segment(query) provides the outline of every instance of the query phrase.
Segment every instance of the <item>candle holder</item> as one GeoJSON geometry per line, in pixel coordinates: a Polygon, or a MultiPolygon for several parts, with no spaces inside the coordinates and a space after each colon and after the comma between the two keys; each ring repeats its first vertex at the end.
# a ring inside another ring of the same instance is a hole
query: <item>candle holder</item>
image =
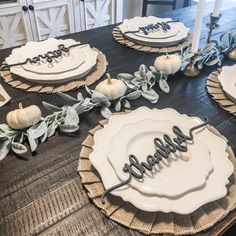
{"type": "Polygon", "coordinates": [[[183,73],[186,77],[190,78],[194,78],[198,76],[200,73],[200,71],[191,61],[190,64],[189,63],[185,69],[184,69],[183,73]]]}
{"type": "Polygon", "coordinates": [[[222,15],[221,14],[217,17],[213,16],[211,12],[210,17],[210,23],[207,23],[207,26],[210,30],[208,34],[207,43],[210,43],[211,38],[212,34],[212,31],[217,28],[219,27],[219,26],[218,22],[222,15]]]}

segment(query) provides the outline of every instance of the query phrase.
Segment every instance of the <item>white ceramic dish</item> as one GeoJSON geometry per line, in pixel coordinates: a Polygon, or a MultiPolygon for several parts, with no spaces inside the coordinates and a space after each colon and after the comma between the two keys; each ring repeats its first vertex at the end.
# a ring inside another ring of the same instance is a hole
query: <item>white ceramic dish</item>
{"type": "MultiPolygon", "coordinates": [[[[13,74],[17,74],[23,78],[34,82],[46,84],[55,83],[59,83],[68,81],[73,79],[77,79],[81,78],[90,72],[93,68],[96,65],[97,61],[98,52],[94,50],[88,45],[82,45],[84,46],[79,46],[79,49],[80,53],[85,55],[85,62],[81,65],[77,67],[74,69],[61,73],[45,74],[40,74],[25,70],[22,66],[15,66],[10,68],[10,70],[13,74]]],[[[5,59],[8,65],[9,64],[14,64],[17,59],[17,63],[21,55],[21,48],[16,48],[18,49],[13,49],[12,53],[10,56],[5,59]]],[[[71,39],[70,38],[70,42],[71,44],[75,44],[79,42],[77,42],[71,39]]],[[[65,41],[59,40],[57,45],[62,43],[65,41]]]]}
{"type": "MultiPolygon", "coordinates": [[[[170,21],[172,20],[169,18],[159,18],[151,16],[147,17],[136,17],[131,20],[125,20],[124,22],[128,21],[127,24],[127,31],[135,31],[139,29],[139,27],[144,27],[148,25],[153,24],[170,21]]],[[[140,37],[151,39],[165,39],[171,37],[176,36],[179,31],[179,29],[175,27],[175,24],[177,23],[169,23],[171,27],[167,32],[163,31],[160,27],[158,30],[151,31],[146,35],[141,31],[137,33],[133,33],[136,35],[140,37]]]]}
{"type": "MultiPolygon", "coordinates": [[[[139,209],[150,212],[162,211],[163,212],[175,212],[181,214],[189,214],[205,204],[224,197],[227,193],[228,178],[233,172],[233,164],[229,161],[227,152],[225,151],[227,146],[225,140],[215,135],[205,128],[195,134],[196,137],[205,142],[210,149],[214,171],[210,175],[206,182],[205,186],[178,197],[171,198],[167,197],[161,197],[153,195],[149,195],[143,194],[129,186],[125,186],[112,192],[112,194],[119,196],[125,201],[130,202],[139,209]]],[[[107,159],[108,148],[108,144],[113,136],[126,124],[136,123],[146,118],[149,118],[155,120],[169,120],[180,126],[184,124],[185,127],[190,128],[201,123],[201,119],[194,117],[189,117],[186,115],[182,115],[174,110],[169,108],[161,110],[155,109],[151,110],[145,107],[140,107],[140,108],[130,113],[123,115],[116,115],[111,117],[108,124],[101,130],[97,132],[94,137],[95,143],[93,147],[93,151],[89,157],[92,163],[99,173],[106,189],[121,182],[107,159]]],[[[186,176],[186,178],[190,178],[190,176],[186,176]]]]}
{"type": "Polygon", "coordinates": [[[219,76],[218,77],[219,80],[223,89],[228,96],[233,100],[236,102],[236,65],[232,65],[234,66],[226,66],[222,67],[222,70],[219,76]]]}
{"type": "MultiPolygon", "coordinates": [[[[163,195],[161,196],[175,197],[193,189],[199,188],[205,184],[207,178],[213,169],[209,148],[198,139],[195,136],[193,142],[187,142],[188,152],[180,152],[172,153],[168,159],[164,159],[156,166],[152,172],[148,171],[144,174],[143,180],[132,178],[130,185],[142,193],[146,194],[163,195]],[[189,179],[185,177],[189,175],[189,179]]],[[[158,137],[163,141],[163,135],[166,134],[173,138],[175,137],[172,129],[175,124],[170,121],[158,121],[150,119],[145,119],[140,122],[124,125],[120,131],[114,136],[111,139],[108,155],[108,159],[120,180],[123,181],[128,180],[129,174],[124,172],[123,169],[125,163],[129,163],[129,155],[132,154],[136,156],[140,162],[146,162],[146,156],[155,154],[154,138],[158,137]]],[[[189,135],[189,130],[182,126],[181,129],[186,135],[189,135]]]]}
{"type": "MultiPolygon", "coordinates": [[[[80,48],[84,46],[78,46],[73,48],[67,53],[63,53],[62,57],[54,59],[52,63],[48,63],[46,60],[42,60],[38,63],[33,64],[29,63],[21,66],[26,70],[34,73],[43,74],[50,74],[61,73],[75,69],[85,62],[85,58],[86,56],[84,52],[81,52],[80,48]]],[[[50,51],[58,50],[58,45],[59,41],[67,47],[71,46],[71,45],[75,44],[75,40],[58,40],[53,38],[48,40],[40,42],[30,42],[25,45],[21,47],[21,55],[17,62],[23,62],[28,58],[32,58],[37,55],[44,54],[50,51]]]]}
{"type": "Polygon", "coordinates": [[[126,36],[125,37],[132,41],[142,44],[146,45],[159,46],[170,46],[175,45],[179,43],[188,37],[189,29],[190,28],[185,27],[183,23],[179,22],[169,23],[172,28],[168,34],[168,30],[165,34],[162,30],[151,34],[145,35],[142,33],[132,33],[124,34],[126,32],[137,29],[140,25],[142,26],[146,24],[148,24],[160,22],[170,21],[173,19],[169,18],[159,18],[151,16],[147,16],[149,17],[135,17],[131,19],[126,19],[119,27],[122,33],[126,36]],[[157,38],[158,33],[161,35],[157,38]]]}

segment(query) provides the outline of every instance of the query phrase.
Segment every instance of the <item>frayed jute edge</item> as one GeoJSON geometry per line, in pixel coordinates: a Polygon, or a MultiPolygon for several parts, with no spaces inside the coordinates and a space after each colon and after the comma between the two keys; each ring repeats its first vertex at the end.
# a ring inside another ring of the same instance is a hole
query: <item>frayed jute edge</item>
{"type": "Polygon", "coordinates": [[[97,81],[105,74],[108,63],[106,57],[102,52],[95,48],[92,48],[97,51],[98,51],[98,56],[96,65],[90,73],[83,78],[66,82],[65,83],[51,84],[46,84],[34,83],[31,81],[24,79],[17,75],[13,75],[9,70],[5,71],[1,71],[1,76],[5,82],[15,88],[30,92],[41,93],[48,93],[65,92],[76,89],[80,88],[82,86],[88,86],[96,82],[97,81]]]}
{"type": "Polygon", "coordinates": [[[165,47],[160,47],[146,46],[133,42],[126,38],[124,36],[121,32],[118,26],[115,29],[114,27],[112,34],[114,39],[119,43],[128,47],[136,50],[139,51],[154,53],[172,53],[180,51],[185,48],[189,46],[191,44],[192,36],[190,33],[187,38],[187,39],[175,46],[165,47]]]}
{"type": "Polygon", "coordinates": [[[218,70],[211,73],[208,78],[206,82],[206,87],[208,92],[212,97],[223,109],[236,116],[236,103],[225,94],[223,90],[219,80],[218,77],[221,71],[221,69],[218,69],[218,70]]]}
{"type": "MultiPolygon", "coordinates": [[[[182,215],[174,213],[150,212],[145,212],[138,209],[128,202],[123,201],[120,197],[109,195],[106,199],[104,205],[101,201],[101,196],[105,190],[101,179],[98,173],[89,160],[89,155],[92,151],[92,146],[94,145],[94,141],[93,137],[96,132],[104,127],[109,122],[106,120],[102,120],[95,128],[89,131],[89,134],[82,144],[78,168],[81,180],[87,191],[88,196],[92,199],[93,203],[109,218],[127,227],[141,232],[148,235],[151,234],[164,234],[187,235],[193,234],[204,235],[218,235],[225,231],[226,229],[236,221],[236,201],[236,172],[229,178],[228,191],[227,195],[223,198],[213,202],[204,205],[189,215],[182,215]]],[[[232,149],[227,145],[227,150],[230,160],[233,164],[236,171],[236,161],[232,149]]],[[[214,127],[208,126],[209,130],[216,135],[226,140],[214,127]]]]}

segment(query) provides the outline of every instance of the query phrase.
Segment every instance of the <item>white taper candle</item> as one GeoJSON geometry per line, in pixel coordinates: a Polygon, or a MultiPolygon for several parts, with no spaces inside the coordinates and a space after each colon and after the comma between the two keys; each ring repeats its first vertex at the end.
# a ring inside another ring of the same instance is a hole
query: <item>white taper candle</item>
{"type": "Polygon", "coordinates": [[[199,0],[198,4],[196,17],[195,21],[195,25],[194,27],[192,43],[191,52],[196,53],[198,51],[199,47],[200,38],[201,34],[202,22],[204,14],[204,12],[205,4],[206,0],[199,0]]]}
{"type": "Polygon", "coordinates": [[[213,10],[212,16],[217,17],[220,15],[220,12],[223,0],[215,0],[215,2],[213,10]]]}

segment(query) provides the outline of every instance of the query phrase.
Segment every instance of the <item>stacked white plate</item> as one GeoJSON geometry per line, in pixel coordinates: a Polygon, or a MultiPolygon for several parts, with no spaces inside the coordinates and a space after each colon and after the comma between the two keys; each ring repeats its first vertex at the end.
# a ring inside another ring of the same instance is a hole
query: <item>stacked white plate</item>
{"type": "MultiPolygon", "coordinates": [[[[193,142],[188,142],[188,151],[184,153],[171,154],[170,158],[164,159],[151,171],[147,171],[142,180],[133,177],[131,182],[127,185],[112,191],[111,194],[119,196],[125,201],[129,202],[139,209],[150,212],[162,211],[163,212],[175,212],[181,214],[189,214],[205,204],[214,201],[223,197],[227,194],[227,189],[228,179],[234,171],[233,166],[229,159],[226,151],[227,143],[221,138],[213,134],[206,128],[202,128],[194,132],[194,138],[193,142]]],[[[152,140],[156,137],[163,139],[163,135],[166,134],[173,138],[174,136],[172,129],[174,125],[179,126],[184,133],[188,134],[190,128],[202,123],[201,119],[180,114],[174,110],[169,108],[161,110],[155,109],[152,110],[146,107],[142,107],[128,114],[112,116],[106,126],[95,134],[93,150],[89,157],[93,165],[99,173],[106,189],[116,185],[128,179],[129,175],[122,170],[125,163],[129,163],[129,155],[133,154],[138,158],[139,162],[146,161],[147,155],[155,153],[155,148],[152,140]]]]}
{"type": "MultiPolygon", "coordinates": [[[[66,82],[70,80],[77,79],[81,78],[88,74],[96,65],[97,61],[98,52],[94,50],[87,44],[85,45],[77,46],[70,49],[69,53],[63,53],[62,57],[53,59],[52,63],[42,60],[38,63],[29,63],[22,65],[14,66],[10,67],[11,73],[18,75],[24,78],[24,79],[39,83],[57,83],[66,82]]],[[[33,58],[51,51],[58,50],[58,45],[63,44],[67,47],[80,43],[74,40],[70,39],[62,40],[52,38],[41,42],[29,42],[24,46],[13,50],[10,56],[5,59],[5,60],[8,65],[15,64],[23,62],[28,58],[34,59],[33,58]]]]}
{"type": "Polygon", "coordinates": [[[158,18],[153,16],[150,16],[146,17],[135,17],[131,19],[126,19],[119,27],[122,33],[125,37],[131,41],[144,45],[156,47],[174,46],[185,40],[188,36],[189,32],[189,28],[186,27],[183,23],[179,22],[172,22],[168,23],[170,27],[170,29],[166,31],[164,31],[160,26],[160,28],[156,30],[152,30],[148,31],[148,34],[144,34],[144,32],[140,31],[136,33],[126,33],[132,31],[130,32],[137,31],[140,27],[144,27],[153,24],[172,21],[172,19],[170,18],[158,18]]]}
{"type": "Polygon", "coordinates": [[[236,102],[236,65],[232,65],[234,66],[226,66],[222,67],[222,70],[218,78],[224,91],[229,98],[235,102],[236,102]]]}

